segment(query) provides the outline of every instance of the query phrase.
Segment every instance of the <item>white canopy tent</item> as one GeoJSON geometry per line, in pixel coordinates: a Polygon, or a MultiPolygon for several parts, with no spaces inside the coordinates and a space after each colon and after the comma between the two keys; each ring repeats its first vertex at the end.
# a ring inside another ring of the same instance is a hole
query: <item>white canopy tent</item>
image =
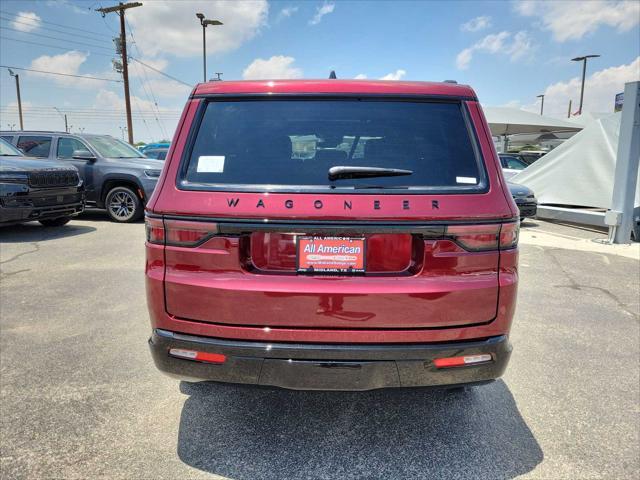
{"type": "MultiPolygon", "coordinates": [[[[621,113],[615,113],[589,122],[584,129],[521,172],[510,178],[510,182],[526,185],[533,190],[541,204],[565,205],[606,209],[611,208],[614,182],[614,176],[620,127],[621,113]]],[[[636,189],[635,205],[640,206],[640,188],[636,189]]]]}
{"type": "Polygon", "coordinates": [[[507,141],[509,135],[518,134],[538,134],[561,131],[574,132],[581,130],[583,126],[578,124],[563,120],[553,118],[522,110],[514,108],[502,107],[483,107],[486,118],[493,136],[501,136],[503,140],[502,152],[507,152],[507,141]]]}

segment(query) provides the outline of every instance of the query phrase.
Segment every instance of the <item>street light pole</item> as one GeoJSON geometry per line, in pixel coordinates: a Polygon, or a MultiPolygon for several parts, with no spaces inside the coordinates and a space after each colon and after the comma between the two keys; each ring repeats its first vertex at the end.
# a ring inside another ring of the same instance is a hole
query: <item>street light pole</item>
{"type": "Polygon", "coordinates": [[[24,130],[23,119],[21,100],[20,88],[19,79],[19,75],[14,73],[11,69],[8,69],[9,73],[12,77],[15,77],[16,87],[17,98],[19,117],[20,126],[20,130],[24,130]]]}
{"type": "Polygon", "coordinates": [[[581,61],[583,62],[581,87],[580,102],[578,111],[580,115],[582,114],[583,102],[585,82],[586,70],[587,59],[600,57],[600,55],[595,55],[591,54],[593,55],[589,55],[578,57],[573,58],[572,61],[581,61]]]}
{"type": "Polygon", "coordinates": [[[203,32],[203,81],[206,82],[207,80],[206,54],[206,27],[209,25],[213,25],[215,26],[224,24],[221,21],[205,19],[204,14],[200,13],[196,13],[196,17],[199,19],[202,26],[203,32]]]}
{"type": "Polygon", "coordinates": [[[541,117],[543,115],[544,103],[544,99],[545,95],[543,94],[539,95],[537,95],[537,98],[541,98],[541,104],[540,113],[541,117]]]}

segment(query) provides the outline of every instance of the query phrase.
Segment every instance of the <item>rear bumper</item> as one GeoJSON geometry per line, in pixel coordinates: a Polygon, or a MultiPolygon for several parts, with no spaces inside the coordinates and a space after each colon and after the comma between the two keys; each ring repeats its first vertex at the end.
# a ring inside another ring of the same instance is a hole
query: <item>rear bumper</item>
{"type": "Polygon", "coordinates": [[[225,340],[181,334],[155,328],[149,341],[150,349],[156,365],[160,370],[172,376],[189,381],[213,381],[271,386],[303,390],[367,390],[391,387],[440,386],[487,382],[500,377],[505,369],[510,357],[512,347],[506,335],[492,337],[484,340],[446,343],[401,345],[369,344],[354,345],[273,343],[225,340]],[[494,358],[491,362],[470,366],[437,369],[433,364],[434,358],[483,354],[489,353],[494,358]],[[169,355],[169,348],[180,348],[227,355],[226,363],[212,364],[176,358],[169,355]]]}

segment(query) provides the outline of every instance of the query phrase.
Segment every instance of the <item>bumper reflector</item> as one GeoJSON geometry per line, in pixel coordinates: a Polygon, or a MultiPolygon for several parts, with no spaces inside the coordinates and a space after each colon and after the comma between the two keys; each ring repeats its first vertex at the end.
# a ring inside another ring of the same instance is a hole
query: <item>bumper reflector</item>
{"type": "Polygon", "coordinates": [[[438,368],[456,367],[488,362],[492,360],[492,356],[489,354],[480,354],[476,355],[442,358],[434,359],[433,364],[438,368]]]}
{"type": "Polygon", "coordinates": [[[169,349],[169,355],[180,358],[185,359],[203,362],[220,364],[226,362],[226,356],[223,354],[211,353],[182,349],[174,348],[169,349]]]}

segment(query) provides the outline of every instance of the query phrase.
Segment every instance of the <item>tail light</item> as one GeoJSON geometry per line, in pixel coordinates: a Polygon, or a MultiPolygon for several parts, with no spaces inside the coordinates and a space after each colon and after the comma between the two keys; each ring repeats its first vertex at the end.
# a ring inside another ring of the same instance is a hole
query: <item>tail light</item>
{"type": "Polygon", "coordinates": [[[446,237],[452,239],[466,250],[471,251],[483,251],[512,248],[517,247],[519,227],[519,222],[513,223],[478,225],[453,225],[447,226],[445,233],[446,237]]]}
{"type": "Polygon", "coordinates": [[[163,244],[167,246],[194,247],[200,245],[218,232],[217,224],[208,222],[175,220],[152,218],[146,217],[145,221],[146,225],[147,241],[154,244],[163,244]]]}
{"type": "Polygon", "coordinates": [[[520,225],[518,221],[513,223],[509,223],[503,224],[500,233],[500,249],[507,249],[516,247],[518,242],[519,236],[519,231],[520,225]]]}

